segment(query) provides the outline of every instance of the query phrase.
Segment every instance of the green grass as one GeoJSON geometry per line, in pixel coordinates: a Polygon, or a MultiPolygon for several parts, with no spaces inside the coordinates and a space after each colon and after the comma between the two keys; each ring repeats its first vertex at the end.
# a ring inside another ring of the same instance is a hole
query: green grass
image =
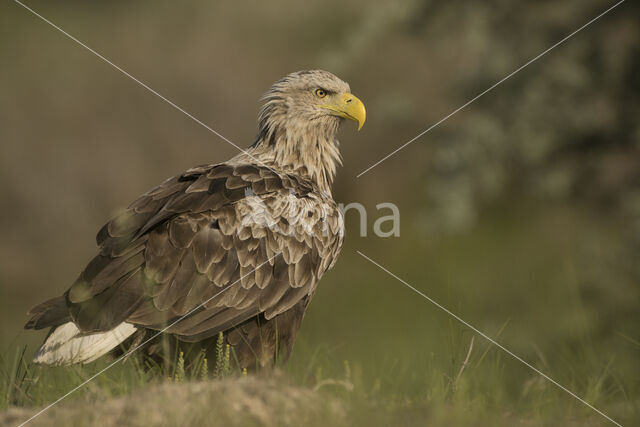
{"type": "MultiPolygon", "coordinates": [[[[514,380],[508,376],[515,362],[480,339],[449,323],[450,360],[446,361],[432,354],[423,360],[419,357],[387,358],[368,365],[361,361],[339,360],[336,351],[318,348],[310,354],[306,343],[299,346],[296,356],[286,368],[287,381],[315,390],[321,395],[337,399],[347,406],[353,420],[360,425],[418,425],[427,421],[449,425],[555,425],[559,424],[592,425],[606,424],[603,418],[535,374],[527,373],[514,380]],[[474,343],[470,351],[471,338],[474,343]]],[[[3,380],[0,387],[3,407],[14,406],[39,407],[55,400],[107,366],[107,360],[80,367],[40,367],[29,362],[23,349],[17,352],[12,362],[2,360],[3,380]]],[[[174,365],[174,372],[167,378],[160,367],[147,365],[136,356],[115,365],[69,397],[69,401],[93,402],[135,393],[144,388],[165,382],[178,383],[203,380],[203,363],[195,364],[186,372],[182,352],[174,365]]],[[[556,375],[563,382],[592,404],[623,422],[637,417],[638,404],[624,398],[624,386],[617,384],[610,366],[589,376],[556,375]]],[[[241,373],[229,372],[228,365],[216,367],[206,381],[218,381],[214,377],[222,375],[240,379],[241,373]]]]}

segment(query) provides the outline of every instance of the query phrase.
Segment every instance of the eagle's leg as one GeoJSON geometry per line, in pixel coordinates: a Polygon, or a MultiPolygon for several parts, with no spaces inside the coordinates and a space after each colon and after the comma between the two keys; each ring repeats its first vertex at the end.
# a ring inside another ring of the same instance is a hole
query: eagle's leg
{"type": "Polygon", "coordinates": [[[288,360],[305,313],[310,297],[306,297],[289,310],[268,320],[261,314],[249,320],[229,331],[227,335],[227,343],[231,345],[239,368],[251,371],[276,366],[284,363],[288,360]]]}
{"type": "MultiPolygon", "coordinates": [[[[233,328],[223,332],[225,344],[230,344],[229,362],[231,369],[254,371],[263,369],[267,369],[286,362],[290,355],[307,307],[311,299],[309,295],[297,303],[294,307],[268,320],[261,314],[249,319],[233,328]]],[[[207,359],[209,371],[213,373],[214,367],[218,365],[217,359],[218,351],[217,345],[219,337],[215,335],[207,339],[192,343],[178,340],[175,336],[168,334],[163,334],[147,345],[142,351],[152,364],[161,367],[167,376],[172,374],[179,353],[182,352],[185,363],[185,370],[190,371],[193,363],[200,360],[203,351],[207,359]]],[[[151,330],[141,330],[139,334],[134,335],[125,345],[115,352],[116,356],[123,354],[122,348],[133,349],[158,332],[151,330]]]]}

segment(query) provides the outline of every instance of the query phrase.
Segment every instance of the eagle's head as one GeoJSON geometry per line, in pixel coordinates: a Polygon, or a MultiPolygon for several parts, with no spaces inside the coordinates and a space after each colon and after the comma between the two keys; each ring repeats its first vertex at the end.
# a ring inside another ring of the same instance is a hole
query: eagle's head
{"type": "Polygon", "coordinates": [[[358,131],[365,122],[366,114],[364,105],[355,95],[351,94],[349,85],[331,73],[321,70],[295,71],[275,83],[263,97],[264,104],[259,117],[259,131],[267,131],[280,125],[288,128],[305,127],[312,131],[324,131],[326,127],[334,130],[343,118],[358,122],[358,131]]]}
{"type": "Polygon", "coordinates": [[[291,73],[275,83],[263,97],[264,104],[258,117],[258,134],[253,147],[260,150],[265,158],[273,156],[274,165],[287,169],[292,169],[308,175],[324,187],[329,186],[335,174],[336,165],[340,163],[340,157],[336,135],[339,125],[345,118],[357,122],[359,130],[365,122],[366,112],[363,103],[351,92],[348,84],[329,72],[321,70],[309,70],[291,73]]]}

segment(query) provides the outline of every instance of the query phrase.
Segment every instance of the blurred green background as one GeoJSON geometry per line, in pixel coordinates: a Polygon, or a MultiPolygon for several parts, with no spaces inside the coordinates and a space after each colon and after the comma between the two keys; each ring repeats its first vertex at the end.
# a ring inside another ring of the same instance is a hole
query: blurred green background
{"type": "MultiPolygon", "coordinates": [[[[358,249],[625,425],[640,421],[640,74],[640,6],[629,0],[361,178],[356,175],[612,5],[606,0],[466,1],[353,1],[293,2],[278,0],[241,2],[27,2],[30,7],[243,148],[254,140],[258,99],[274,81],[294,70],[323,68],[345,79],[367,107],[368,120],[361,133],[346,125],[340,135],[344,164],[333,187],[337,202],[361,202],[368,208],[368,237],[359,237],[356,211],[347,213],[347,241],[337,266],[325,276],[305,319],[288,371],[302,384],[342,375],[345,359],[369,416],[379,408],[401,425],[437,418],[437,407],[452,405],[473,416],[463,424],[510,421],[554,424],[559,419],[596,425],[607,421],[476,335],[470,361],[462,379],[455,381],[474,333],[355,253],[358,249]],[[393,202],[401,209],[401,237],[380,239],[373,234],[373,221],[389,211],[376,211],[376,203],[393,202]]],[[[237,150],[16,4],[5,0],[0,6],[0,201],[0,350],[9,360],[25,343],[32,352],[46,334],[21,331],[29,307],[64,291],[96,251],[93,236],[114,212],[157,183],[195,164],[223,162],[237,150]]]]}

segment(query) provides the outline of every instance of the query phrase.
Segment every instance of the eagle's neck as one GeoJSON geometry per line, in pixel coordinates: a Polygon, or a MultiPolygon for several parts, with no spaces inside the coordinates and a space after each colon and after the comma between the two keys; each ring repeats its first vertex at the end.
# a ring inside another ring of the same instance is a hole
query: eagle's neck
{"type": "Polygon", "coordinates": [[[336,136],[340,121],[335,117],[328,117],[322,119],[306,122],[276,124],[272,123],[268,126],[261,127],[255,142],[248,153],[264,164],[277,170],[300,175],[316,183],[321,191],[331,194],[331,186],[335,177],[337,167],[342,164],[339,149],[339,143],[336,136]]]}

